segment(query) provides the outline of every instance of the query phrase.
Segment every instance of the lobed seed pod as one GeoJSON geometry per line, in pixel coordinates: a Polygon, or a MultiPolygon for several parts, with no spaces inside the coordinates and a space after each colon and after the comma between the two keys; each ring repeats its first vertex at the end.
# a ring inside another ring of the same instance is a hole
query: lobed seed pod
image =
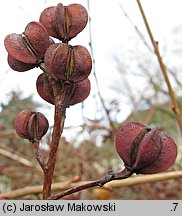
{"type": "Polygon", "coordinates": [[[39,21],[44,25],[48,32],[50,36],[57,38],[63,41],[63,42],[67,42],[73,38],[84,29],[88,21],[88,14],[86,10],[82,5],[78,4],[71,4],[67,6],[63,6],[60,2],[57,6],[48,7],[41,13],[39,21]]]}
{"type": "Polygon", "coordinates": [[[8,63],[11,69],[16,70],[14,71],[22,72],[27,71],[36,67],[36,64],[22,63],[24,62],[19,61],[14,58],[9,54],[8,55],[8,63]]]}
{"type": "Polygon", "coordinates": [[[52,39],[49,36],[46,29],[45,28],[41,23],[36,22],[32,22],[27,25],[25,29],[24,34],[15,34],[15,33],[7,35],[4,41],[5,47],[9,55],[8,56],[8,62],[11,68],[17,71],[18,71],[22,72],[33,68],[37,66],[41,60],[43,60],[44,55],[48,47],[54,43],[52,39]]]}
{"type": "Polygon", "coordinates": [[[46,29],[41,23],[37,22],[30,22],[26,27],[24,33],[24,34],[26,38],[29,42],[33,53],[37,58],[38,59],[43,59],[43,58],[48,47],[54,43],[52,39],[50,38],[46,29]]]}
{"type": "Polygon", "coordinates": [[[43,73],[39,75],[37,79],[36,84],[37,91],[41,98],[47,102],[53,104],[54,106],[54,96],[52,88],[47,77],[45,73],[43,73]]]}
{"type": "Polygon", "coordinates": [[[74,84],[70,100],[69,101],[69,106],[74,105],[78,103],[82,102],[89,96],[91,87],[89,79],[88,78],[86,79],[81,82],[74,84]]]}
{"type": "Polygon", "coordinates": [[[116,136],[116,140],[115,141],[116,145],[116,149],[119,155],[125,164],[126,167],[136,173],[151,174],[165,171],[172,166],[176,159],[177,155],[177,148],[175,143],[172,138],[168,136],[164,133],[155,128],[151,130],[144,125],[140,123],[136,122],[128,122],[130,123],[123,124],[116,136]]]}
{"type": "MultiPolygon", "coordinates": [[[[74,105],[81,102],[87,98],[90,92],[90,83],[89,79],[85,79],[85,80],[79,83],[74,84],[70,86],[73,89],[69,92],[72,93],[68,95],[67,94],[65,99],[68,106],[73,105],[74,105]]],[[[43,73],[38,76],[36,84],[38,95],[39,93],[40,97],[49,103],[54,104],[54,97],[51,85],[49,83],[47,76],[43,73]]],[[[61,95],[61,92],[60,93],[61,95]]]]}
{"type": "Polygon", "coordinates": [[[20,34],[13,33],[8,35],[7,35],[4,42],[5,43],[5,47],[8,53],[15,59],[21,62],[31,64],[36,64],[37,60],[35,56],[32,55],[32,54],[27,48],[22,39],[22,35],[20,34]]]}
{"type": "Polygon", "coordinates": [[[85,47],[79,45],[77,46],[71,46],[67,44],[61,43],[57,43],[52,45],[47,49],[44,60],[47,71],[56,79],[62,80],[63,82],[68,81],[72,83],[77,83],[82,81],[88,77],[91,71],[92,67],[92,60],[90,55],[88,51],[85,47]]]}
{"type": "Polygon", "coordinates": [[[14,123],[14,127],[18,135],[23,138],[33,141],[36,139],[41,140],[42,137],[46,134],[49,127],[49,125],[48,121],[44,115],[42,113],[38,112],[32,112],[28,110],[22,110],[16,117],[14,123]]]}

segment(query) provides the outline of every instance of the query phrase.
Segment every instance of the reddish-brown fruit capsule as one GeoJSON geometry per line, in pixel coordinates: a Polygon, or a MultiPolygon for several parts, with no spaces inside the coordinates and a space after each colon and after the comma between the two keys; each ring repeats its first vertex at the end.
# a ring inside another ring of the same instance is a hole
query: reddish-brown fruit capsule
{"type": "Polygon", "coordinates": [[[30,44],[34,50],[35,53],[34,54],[38,59],[42,59],[43,58],[48,47],[54,43],[52,39],[50,38],[46,29],[41,23],[37,22],[30,22],[26,27],[24,33],[24,34],[30,43],[30,44]]]}
{"type": "Polygon", "coordinates": [[[7,35],[4,42],[5,43],[5,47],[7,51],[11,56],[17,60],[22,62],[25,63],[36,64],[37,60],[27,48],[24,43],[22,39],[22,35],[20,34],[12,33],[14,34],[7,35]]]}
{"type": "Polygon", "coordinates": [[[69,103],[70,107],[72,105],[74,105],[83,101],[89,96],[91,87],[89,79],[88,78],[86,79],[81,82],[74,84],[74,85],[71,96],[69,103]]]}
{"type": "Polygon", "coordinates": [[[45,9],[44,10],[41,14],[39,19],[40,23],[42,23],[46,29],[49,35],[56,38],[60,38],[59,37],[55,30],[53,26],[53,21],[56,9],[56,6],[53,6],[49,7],[45,9]]]}
{"type": "Polygon", "coordinates": [[[62,80],[64,83],[64,81],[68,81],[74,83],[80,82],[87,78],[89,75],[91,71],[92,67],[92,60],[90,55],[88,51],[85,47],[79,45],[77,46],[72,46],[65,44],[61,43],[57,43],[52,45],[47,49],[44,60],[47,71],[56,79],[62,80]]]}
{"type": "Polygon", "coordinates": [[[52,88],[47,77],[47,76],[43,73],[39,75],[37,79],[36,84],[37,91],[41,98],[47,102],[50,103],[54,105],[54,96],[52,88]]]}
{"type": "Polygon", "coordinates": [[[51,7],[47,8],[42,12],[40,17],[40,21],[46,28],[50,35],[59,39],[63,41],[63,42],[68,41],[74,37],[84,29],[88,21],[88,14],[86,10],[82,5],[78,4],[71,4],[67,6],[63,6],[60,2],[56,7],[51,7]]]}
{"type": "Polygon", "coordinates": [[[33,141],[36,139],[40,140],[47,132],[49,125],[48,121],[44,115],[42,113],[38,112],[32,112],[28,110],[23,110],[23,111],[19,113],[15,119],[14,123],[14,127],[18,135],[23,138],[33,141]]]}
{"type": "MultiPolygon", "coordinates": [[[[66,102],[68,106],[77,104],[77,103],[81,102],[87,98],[90,92],[90,83],[89,79],[85,79],[85,80],[79,83],[77,83],[73,85],[72,86],[73,89],[70,91],[71,95],[66,95],[65,101],[66,100],[70,100],[66,102]]],[[[38,76],[36,84],[37,90],[37,91],[42,99],[43,99],[49,103],[54,104],[54,97],[52,89],[50,84],[49,83],[48,79],[44,73],[43,73],[38,76]]],[[[60,93],[61,95],[61,92],[60,93]]]]}
{"type": "Polygon", "coordinates": [[[34,68],[35,66],[36,68],[36,64],[32,64],[24,63],[20,61],[17,60],[10,55],[8,53],[8,63],[11,69],[12,69],[19,72],[24,72],[34,68]]]}
{"type": "Polygon", "coordinates": [[[23,138],[28,139],[28,135],[27,128],[28,122],[32,114],[32,112],[28,110],[24,110],[20,112],[16,117],[14,123],[14,127],[18,135],[23,138]]]}
{"type": "Polygon", "coordinates": [[[24,34],[13,34],[7,35],[4,41],[5,47],[9,55],[8,60],[8,62],[11,68],[15,70],[20,72],[28,70],[38,66],[39,62],[43,60],[44,55],[48,47],[54,43],[52,39],[49,36],[46,29],[41,23],[35,22],[31,22],[26,26],[24,34]]]}
{"type": "Polygon", "coordinates": [[[140,123],[136,122],[130,122],[125,124],[124,124],[118,132],[116,136],[116,149],[119,155],[124,162],[126,167],[134,172],[138,173],[149,174],[161,172],[166,170],[173,165],[176,159],[177,155],[177,148],[175,143],[172,138],[168,136],[163,132],[162,132],[157,129],[149,129],[144,125],[140,123]]]}

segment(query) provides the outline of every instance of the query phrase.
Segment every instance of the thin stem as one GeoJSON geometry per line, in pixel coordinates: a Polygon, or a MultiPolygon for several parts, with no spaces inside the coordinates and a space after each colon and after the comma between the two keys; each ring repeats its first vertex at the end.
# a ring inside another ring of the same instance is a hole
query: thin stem
{"type": "Polygon", "coordinates": [[[45,172],[46,168],[46,164],[42,157],[41,153],[40,155],[39,142],[41,141],[37,140],[35,141],[30,142],[32,143],[33,151],[33,152],[35,156],[43,171],[45,172]]]}
{"type": "MultiPolygon", "coordinates": [[[[144,44],[148,49],[151,53],[154,53],[153,49],[151,49],[151,48],[146,40],[144,36],[140,30],[133,22],[122,5],[120,2],[119,5],[124,15],[128,20],[130,23],[134,28],[136,32],[140,38],[143,42],[144,44]]],[[[166,67],[167,71],[172,75],[176,82],[179,86],[180,87],[182,87],[182,84],[177,77],[172,69],[167,66],[166,67]]]]}
{"type": "Polygon", "coordinates": [[[176,117],[176,119],[178,123],[181,133],[182,133],[182,117],[176,97],[170,82],[165,65],[164,64],[158,48],[158,46],[154,38],[149,25],[146,17],[144,11],[140,2],[140,0],[137,0],[138,5],[147,30],[149,36],[151,41],[156,55],[158,59],[159,64],[161,68],[162,74],[163,72],[163,76],[167,85],[170,97],[173,104],[173,108],[172,109],[176,117]]]}
{"type": "Polygon", "coordinates": [[[80,191],[90,188],[98,186],[103,187],[103,185],[107,183],[108,182],[113,181],[111,180],[125,179],[131,176],[133,173],[132,171],[126,168],[124,170],[115,173],[111,171],[107,175],[102,178],[98,180],[89,182],[82,185],[76,186],[72,188],[55,195],[51,196],[50,199],[55,200],[59,199],[63,197],[77,192],[80,191]]]}
{"type": "Polygon", "coordinates": [[[148,48],[150,52],[153,52],[153,50],[149,45],[145,39],[144,35],[142,33],[137,26],[138,25],[135,25],[125,10],[121,3],[119,3],[119,5],[124,15],[128,20],[129,22],[134,28],[138,35],[141,39],[146,47],[148,48]]]}
{"type": "Polygon", "coordinates": [[[116,130],[115,125],[114,125],[112,120],[111,119],[109,113],[110,115],[109,111],[106,106],[104,100],[100,91],[98,80],[96,72],[95,62],[93,46],[92,35],[91,23],[90,8],[90,2],[91,1],[87,0],[87,6],[89,14],[89,41],[90,51],[92,56],[93,62],[93,67],[92,65],[93,70],[93,74],[95,79],[97,89],[97,93],[101,103],[106,115],[108,122],[110,126],[113,130],[114,131],[116,130]]]}

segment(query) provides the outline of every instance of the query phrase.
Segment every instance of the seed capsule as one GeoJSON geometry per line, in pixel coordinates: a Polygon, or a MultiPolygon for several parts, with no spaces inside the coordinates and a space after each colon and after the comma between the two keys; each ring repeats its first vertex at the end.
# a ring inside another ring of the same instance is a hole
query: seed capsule
{"type": "Polygon", "coordinates": [[[15,119],[14,123],[14,127],[18,135],[23,138],[33,141],[36,139],[41,140],[42,137],[46,134],[49,127],[49,125],[48,121],[44,115],[42,113],[38,112],[32,112],[28,110],[24,110],[20,112],[15,119]]]}
{"type": "Polygon", "coordinates": [[[62,80],[64,82],[68,81],[69,82],[73,83],[77,83],[82,81],[88,77],[91,71],[92,67],[92,62],[91,57],[88,51],[85,47],[79,45],[77,46],[72,46],[62,43],[57,43],[52,45],[47,49],[44,60],[47,71],[49,73],[56,79],[62,80]]]}
{"type": "Polygon", "coordinates": [[[128,122],[130,123],[123,124],[116,136],[116,140],[115,141],[116,145],[116,149],[119,155],[125,164],[125,166],[131,170],[136,173],[151,174],[165,171],[172,166],[176,159],[177,155],[177,147],[175,143],[172,138],[157,129],[149,129],[144,125],[140,123],[136,122],[128,122]]]}
{"type": "MultiPolygon", "coordinates": [[[[90,92],[90,83],[89,79],[85,79],[85,80],[79,83],[74,84],[71,86],[69,86],[73,89],[69,92],[71,92],[71,95],[66,95],[67,106],[75,105],[76,104],[81,102],[87,98],[90,92]],[[67,100],[68,98],[68,102],[67,100]]],[[[54,104],[54,97],[52,89],[50,84],[49,83],[48,79],[44,73],[43,73],[38,76],[36,84],[38,95],[39,93],[40,97],[49,103],[54,104]]],[[[61,92],[60,93],[61,95],[61,92]]]]}
{"type": "Polygon", "coordinates": [[[5,47],[9,55],[8,56],[8,62],[10,66],[13,70],[19,71],[21,72],[29,70],[37,66],[39,66],[40,61],[42,61],[44,57],[46,51],[48,47],[54,43],[52,39],[49,36],[46,29],[45,28],[41,23],[35,22],[30,22],[26,27],[24,33],[22,34],[17,34],[15,33],[7,35],[4,41],[5,47]]]}
{"type": "Polygon", "coordinates": [[[11,69],[12,69],[19,72],[23,72],[27,71],[36,67],[36,64],[22,63],[24,62],[19,61],[14,58],[9,54],[8,55],[8,63],[11,69]]]}
{"type": "Polygon", "coordinates": [[[78,4],[71,4],[67,6],[63,6],[60,2],[57,6],[54,6],[46,8],[41,14],[39,21],[44,25],[50,35],[51,36],[59,39],[63,41],[63,42],[67,42],[73,38],[84,29],[88,21],[88,14],[86,10],[82,5],[78,4]]]}

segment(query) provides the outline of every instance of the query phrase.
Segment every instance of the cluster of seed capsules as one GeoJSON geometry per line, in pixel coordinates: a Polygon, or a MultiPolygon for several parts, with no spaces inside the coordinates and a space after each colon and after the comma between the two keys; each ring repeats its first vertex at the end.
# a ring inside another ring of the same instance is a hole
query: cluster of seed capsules
{"type": "MultiPolygon", "coordinates": [[[[43,68],[44,73],[40,74],[37,79],[36,86],[40,97],[51,104],[55,104],[55,99],[53,90],[48,77],[50,77],[63,85],[69,85],[72,89],[66,97],[66,106],[74,105],[86,99],[90,92],[90,83],[88,77],[91,72],[92,66],[92,59],[87,49],[82,46],[71,46],[68,42],[84,29],[88,21],[88,15],[86,10],[81,4],[72,4],[65,7],[60,2],[58,5],[47,8],[41,13],[39,22],[32,22],[27,25],[23,34],[10,34],[5,39],[5,46],[8,52],[8,62],[11,68],[16,71],[23,72],[38,67],[43,68]],[[55,43],[52,38],[60,39],[61,43],[55,43]]],[[[165,171],[175,162],[177,155],[177,148],[175,143],[172,138],[157,129],[150,129],[138,122],[130,122],[122,125],[116,136],[115,144],[117,152],[123,161],[126,168],[136,173],[150,174],[165,171]]],[[[24,110],[17,115],[14,124],[16,131],[19,136],[32,141],[36,139],[40,140],[47,132],[49,124],[45,116],[39,112],[33,112],[28,110],[24,110]]]]}
{"type": "MultiPolygon", "coordinates": [[[[86,9],[80,4],[71,4],[67,6],[63,6],[60,2],[57,6],[52,6],[45,9],[41,14],[38,22],[33,21],[28,24],[22,34],[17,34],[15,33],[7,35],[4,42],[5,43],[5,47],[8,53],[8,64],[13,70],[21,72],[27,71],[36,67],[40,67],[44,72],[38,76],[36,83],[37,91],[41,98],[54,105],[55,103],[55,99],[53,89],[50,83],[49,76],[62,86],[69,85],[71,89],[65,97],[65,104],[62,100],[62,105],[67,107],[81,102],[87,98],[90,92],[90,82],[88,78],[92,68],[92,60],[88,51],[85,47],[80,45],[74,46],[70,45],[69,42],[72,38],[76,37],[85,27],[88,21],[88,14],[86,9]],[[53,37],[61,41],[57,43],[54,42],[53,37]]],[[[15,128],[17,133],[22,137],[31,140],[35,138],[40,139],[47,132],[48,126],[48,120],[41,120],[46,117],[40,113],[36,113],[26,110],[20,112],[15,120],[15,128]],[[43,126],[44,130],[36,131],[32,125],[35,125],[32,120],[30,122],[30,116],[36,117],[36,125],[40,125],[37,129],[43,126]]],[[[60,88],[60,94],[62,94],[61,87],[60,88]]]]}

